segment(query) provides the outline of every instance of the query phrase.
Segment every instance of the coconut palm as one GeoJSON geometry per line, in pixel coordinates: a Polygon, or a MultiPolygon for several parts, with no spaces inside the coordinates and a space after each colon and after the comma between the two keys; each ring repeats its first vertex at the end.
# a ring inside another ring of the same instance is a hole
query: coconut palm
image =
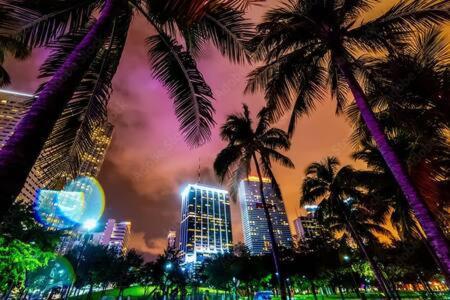
{"type": "Polygon", "coordinates": [[[286,299],[286,290],[284,277],[280,265],[279,248],[275,238],[271,217],[264,192],[263,176],[267,177],[271,180],[272,186],[277,196],[281,198],[281,192],[275,177],[272,171],[272,161],[279,163],[284,166],[290,168],[295,167],[289,158],[278,151],[281,150],[288,150],[290,146],[290,142],[287,133],[280,129],[270,127],[269,112],[265,107],[258,113],[258,122],[255,129],[252,125],[252,121],[248,107],[244,103],[243,108],[243,113],[230,115],[221,128],[221,139],[228,143],[226,147],[219,153],[214,162],[214,169],[217,175],[221,180],[230,179],[232,191],[234,195],[241,180],[249,176],[253,164],[259,179],[259,185],[261,200],[267,221],[275,271],[277,272],[279,280],[281,295],[283,299],[286,299]]]}
{"type": "Polygon", "coordinates": [[[320,221],[333,232],[344,232],[344,236],[350,237],[356,244],[360,252],[367,260],[371,266],[380,287],[387,297],[391,298],[391,292],[377,263],[374,259],[367,251],[365,242],[376,240],[373,234],[378,233],[389,235],[390,233],[380,225],[373,221],[371,212],[361,204],[361,200],[367,197],[355,184],[358,174],[351,166],[344,166],[339,168],[340,163],[336,157],[327,157],[323,162],[314,162],[307,167],[305,172],[306,176],[302,184],[300,205],[319,203],[318,214],[320,221]]]}
{"type": "Polygon", "coordinates": [[[25,59],[29,53],[29,49],[26,44],[15,38],[9,36],[8,28],[2,28],[1,24],[6,22],[9,18],[7,11],[1,7],[0,8],[0,25],[0,87],[6,86],[11,83],[11,79],[7,71],[3,66],[5,58],[8,54],[17,59],[25,59]]]}
{"type": "MultiPolygon", "coordinates": [[[[10,18],[0,20],[0,32],[6,30],[11,33],[7,36],[18,40],[30,47],[42,46],[57,42],[61,55],[55,56],[50,66],[44,66],[44,77],[52,77],[39,91],[39,97],[33,104],[29,112],[18,124],[14,134],[0,152],[1,210],[4,214],[21,189],[30,170],[64,110],[71,99],[83,97],[84,103],[93,106],[92,101],[101,101],[97,106],[104,106],[111,91],[111,80],[119,63],[133,16],[140,14],[156,33],[149,36],[146,43],[153,75],[163,83],[174,102],[176,114],[181,123],[180,128],[189,144],[198,145],[208,140],[213,120],[212,92],[197,67],[192,54],[198,53],[205,41],[211,41],[227,57],[234,62],[243,62],[248,58],[244,45],[251,32],[251,24],[246,21],[240,8],[249,1],[227,1],[133,0],[101,0],[15,1],[1,0],[1,5],[10,18]],[[95,94],[88,88],[81,89],[85,79],[94,84],[95,94]],[[181,46],[174,37],[183,36],[186,47],[181,46]],[[89,74],[93,70],[95,62],[101,64],[94,67],[103,71],[89,74]]],[[[96,112],[100,115],[105,112],[96,112]]]]}
{"type": "MultiPolygon", "coordinates": [[[[446,133],[450,128],[450,123],[448,117],[450,113],[449,97],[450,85],[450,52],[443,36],[435,28],[421,34],[404,49],[386,59],[365,62],[369,65],[373,85],[369,89],[369,104],[375,112],[375,116],[384,127],[384,131],[393,147],[401,158],[409,174],[436,220],[441,223],[441,227],[445,228],[445,222],[449,217],[445,210],[446,195],[450,190],[450,162],[449,143],[446,133]]],[[[355,105],[351,105],[347,111],[356,126],[352,138],[357,150],[355,157],[364,161],[373,169],[392,177],[380,154],[377,150],[355,105]]],[[[384,182],[392,185],[390,180],[384,182]]]]}
{"type": "Polygon", "coordinates": [[[341,112],[346,103],[348,90],[350,91],[359,110],[362,118],[388,166],[417,217],[440,261],[441,267],[450,279],[450,256],[449,247],[440,229],[408,175],[404,165],[391,146],[380,124],[371,110],[362,82],[358,81],[358,76],[366,73],[358,58],[359,53],[366,52],[380,56],[392,51],[397,46],[402,46],[410,33],[450,19],[450,3],[445,0],[424,0],[400,1],[381,15],[372,19],[363,17],[363,13],[369,11],[375,1],[361,0],[333,0],[327,1],[305,0],[292,0],[267,12],[257,29],[257,33],[251,44],[255,59],[264,61],[264,65],[255,69],[249,76],[247,91],[264,90],[268,107],[274,111],[273,117],[277,118],[286,111],[293,108],[288,131],[292,134],[298,118],[313,111],[316,103],[325,99],[326,89],[330,88],[332,96],[337,99],[337,113],[341,112]]]}

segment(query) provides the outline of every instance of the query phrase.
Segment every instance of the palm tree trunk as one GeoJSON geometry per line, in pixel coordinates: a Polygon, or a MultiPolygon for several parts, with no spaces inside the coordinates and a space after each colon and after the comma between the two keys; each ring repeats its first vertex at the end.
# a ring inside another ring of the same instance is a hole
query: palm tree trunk
{"type": "Polygon", "coordinates": [[[351,236],[358,246],[358,248],[371,266],[373,272],[381,290],[384,292],[387,299],[396,299],[392,295],[382,273],[377,263],[373,258],[373,257],[368,254],[363,243],[361,239],[354,229],[351,223],[345,215],[344,212],[344,217],[346,224],[346,226],[351,236]]]}
{"type": "Polygon", "coordinates": [[[264,188],[261,171],[255,154],[253,154],[253,157],[257,172],[259,180],[261,199],[267,221],[272,248],[272,253],[275,269],[277,278],[279,282],[280,290],[280,295],[282,300],[286,300],[287,298],[285,282],[284,275],[281,270],[278,245],[275,238],[273,227],[269,210],[268,209],[263,189],[264,188]]]}
{"type": "Polygon", "coordinates": [[[427,207],[425,203],[412,183],[402,163],[390,145],[388,140],[382,128],[368,104],[367,98],[364,92],[355,77],[350,66],[344,57],[337,55],[336,62],[345,77],[354,97],[362,118],[375,141],[385,161],[404,194],[409,204],[413,210],[429,241],[431,246],[439,259],[440,268],[446,279],[448,285],[450,286],[450,250],[443,233],[434,219],[432,214],[427,207]]]}
{"type": "Polygon", "coordinates": [[[106,38],[112,29],[114,18],[127,2],[123,0],[107,0],[97,21],[78,45],[69,55],[63,64],[46,85],[32,105],[30,110],[18,124],[14,133],[0,152],[0,222],[22,188],[28,175],[39,155],[54,126],[95,57],[98,51],[104,44],[106,38]]]}
{"type": "Polygon", "coordinates": [[[316,287],[314,283],[313,279],[309,278],[309,280],[311,284],[311,289],[313,294],[313,298],[316,300],[317,300],[317,294],[316,287]]]}

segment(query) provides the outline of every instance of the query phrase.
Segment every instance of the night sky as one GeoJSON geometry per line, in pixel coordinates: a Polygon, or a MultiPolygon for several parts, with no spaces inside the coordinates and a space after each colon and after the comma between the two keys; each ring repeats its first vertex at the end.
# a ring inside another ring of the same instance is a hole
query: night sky
{"type": "MultiPolygon", "coordinates": [[[[217,125],[209,143],[197,149],[190,149],[184,142],[180,133],[171,102],[165,90],[157,80],[153,80],[147,61],[144,39],[153,32],[145,26],[141,19],[137,18],[133,23],[119,69],[113,82],[114,91],[109,104],[109,117],[115,128],[113,139],[99,178],[106,194],[106,208],[104,217],[131,221],[133,233],[130,246],[140,251],[149,259],[160,253],[166,245],[166,237],[169,229],[178,229],[180,216],[180,191],[186,183],[197,181],[199,161],[201,169],[201,183],[218,185],[211,168],[214,157],[224,145],[219,139],[218,129],[228,114],[240,111],[242,102],[248,103],[254,116],[264,103],[262,95],[244,95],[245,77],[252,67],[231,64],[212,47],[206,47],[198,61],[199,67],[214,93],[217,125]]],[[[352,163],[349,157],[351,150],[348,140],[351,130],[344,116],[335,117],[335,105],[330,100],[318,105],[314,114],[299,121],[289,154],[297,168],[293,171],[276,166],[275,173],[281,185],[291,227],[294,219],[301,211],[299,207],[299,190],[306,165],[329,155],[337,156],[344,163],[352,163]]],[[[7,61],[6,67],[10,72],[14,83],[8,88],[23,92],[33,92],[40,82],[35,79],[40,64],[48,53],[44,50],[37,50],[30,59],[24,62],[7,61]]],[[[242,240],[239,206],[233,203],[232,211],[234,243],[242,240]]],[[[256,21],[260,18],[261,13],[278,1],[270,0],[264,7],[251,9],[249,16],[256,21]]],[[[282,119],[276,126],[287,129],[287,121],[282,119]]]]}

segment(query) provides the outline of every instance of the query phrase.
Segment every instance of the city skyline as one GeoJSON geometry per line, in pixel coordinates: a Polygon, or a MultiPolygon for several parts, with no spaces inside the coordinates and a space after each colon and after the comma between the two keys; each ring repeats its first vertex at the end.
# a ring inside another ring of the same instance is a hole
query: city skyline
{"type": "MultiPolygon", "coordinates": [[[[167,231],[177,226],[179,187],[188,182],[195,182],[197,178],[198,158],[201,157],[203,183],[215,185],[219,184],[210,167],[215,155],[222,145],[218,136],[218,126],[214,127],[211,141],[198,149],[190,149],[184,142],[178,131],[178,123],[172,113],[172,105],[165,90],[157,80],[152,79],[148,71],[148,66],[142,63],[147,60],[147,53],[142,46],[149,33],[142,25],[143,21],[139,16],[129,35],[120,67],[113,81],[114,92],[109,103],[109,116],[115,128],[114,138],[99,178],[104,187],[108,203],[105,213],[108,217],[134,220],[134,236],[131,242],[135,248],[146,254],[148,259],[153,258],[165,248],[167,231]]],[[[361,166],[349,157],[352,149],[348,141],[352,130],[345,117],[335,115],[335,106],[328,98],[322,103],[318,104],[316,110],[307,117],[299,121],[299,126],[292,140],[292,145],[289,155],[296,165],[296,169],[283,171],[277,166],[273,169],[281,186],[291,229],[294,219],[305,212],[299,207],[300,184],[304,176],[303,171],[309,162],[319,160],[328,155],[338,156],[343,164],[352,164],[356,167],[361,166]]],[[[227,114],[240,110],[242,102],[249,103],[251,111],[255,111],[264,104],[262,92],[252,95],[244,95],[245,77],[252,67],[229,64],[219,53],[208,46],[198,61],[199,67],[211,85],[217,99],[215,103],[217,124],[222,124],[227,114]]],[[[38,68],[48,54],[48,50],[37,49],[28,60],[21,62],[15,61],[7,57],[5,65],[13,79],[10,89],[32,93],[42,83],[42,79],[37,79],[38,68]]],[[[277,1],[269,0],[264,6],[252,8],[249,17],[255,22],[259,22],[264,11],[275,5],[277,1]]],[[[241,222],[239,215],[239,205],[232,202],[233,215],[237,216],[234,220],[234,241],[243,240],[238,226],[241,222]]],[[[389,1],[381,1],[380,7],[374,10],[377,13],[390,6],[389,1]]],[[[289,119],[286,117],[281,119],[277,125],[286,130],[289,119]]],[[[449,30],[447,26],[445,30],[447,42],[449,30]]]]}
{"type": "MultiPolygon", "coordinates": [[[[198,177],[198,158],[201,157],[201,170],[202,184],[220,185],[211,168],[215,155],[222,145],[218,136],[218,125],[213,129],[212,140],[198,149],[189,149],[179,132],[176,118],[170,113],[172,106],[164,89],[158,81],[151,78],[147,67],[141,63],[147,57],[141,46],[146,38],[146,32],[134,28],[129,37],[129,42],[124,50],[123,63],[113,81],[114,92],[109,103],[109,118],[115,129],[114,137],[98,179],[104,188],[108,204],[105,209],[105,218],[131,219],[134,223],[133,236],[130,242],[132,246],[145,254],[147,259],[154,259],[167,245],[166,237],[168,229],[176,227],[179,214],[179,188],[187,182],[195,182],[198,177]],[[149,96],[153,99],[164,99],[164,101],[150,101],[149,96]],[[165,218],[160,220],[161,212],[165,218]]],[[[299,209],[299,188],[304,167],[310,162],[332,153],[346,155],[350,148],[346,143],[351,131],[345,120],[334,115],[334,108],[329,102],[318,106],[319,113],[301,121],[298,133],[293,137],[292,157],[297,168],[293,170],[282,171],[278,166],[274,169],[281,185],[290,223],[294,220],[299,209]],[[323,123],[332,121],[336,132],[328,133],[323,127],[323,123]],[[319,133],[323,134],[321,139],[314,140],[314,136],[319,133]]],[[[253,112],[264,103],[262,95],[242,95],[245,77],[251,66],[229,65],[218,52],[208,47],[205,50],[206,55],[199,59],[199,68],[203,71],[216,94],[216,123],[222,124],[227,114],[239,111],[243,101],[250,103],[250,108],[253,112]]],[[[42,81],[36,78],[38,67],[48,54],[45,50],[37,49],[29,60],[22,62],[5,61],[14,80],[9,89],[32,92],[37,88],[42,81]],[[30,72],[20,72],[24,69],[30,72]]],[[[240,225],[239,204],[232,202],[232,214],[237,217],[233,220],[235,242],[243,241],[240,225]]],[[[256,7],[251,14],[256,20],[265,9],[256,7]]],[[[281,120],[280,127],[286,128],[288,120],[281,120]]],[[[343,158],[344,162],[351,162],[350,158],[343,158]]]]}

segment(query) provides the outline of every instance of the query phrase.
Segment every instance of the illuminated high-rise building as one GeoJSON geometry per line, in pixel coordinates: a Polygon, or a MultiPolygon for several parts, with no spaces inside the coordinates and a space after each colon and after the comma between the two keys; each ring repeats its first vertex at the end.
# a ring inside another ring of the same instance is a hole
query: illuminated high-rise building
{"type": "Polygon", "coordinates": [[[167,248],[170,249],[175,249],[176,247],[176,231],[170,230],[167,237],[167,243],[168,241],[167,248]]]}
{"type": "Polygon", "coordinates": [[[126,253],[131,233],[131,222],[124,221],[118,222],[113,219],[108,219],[107,224],[106,222],[105,228],[100,239],[100,244],[107,246],[116,250],[121,253],[126,253]]]}
{"type": "Polygon", "coordinates": [[[324,232],[324,227],[318,223],[316,215],[316,211],[318,207],[317,205],[305,205],[304,207],[307,212],[307,216],[300,216],[294,220],[294,225],[298,239],[299,243],[307,243],[311,240],[318,237],[323,236],[324,232]]]}
{"type": "Polygon", "coordinates": [[[180,249],[184,255],[186,263],[201,263],[205,258],[218,253],[231,252],[233,243],[232,238],[230,203],[229,196],[227,191],[216,188],[209,187],[196,184],[189,184],[182,192],[181,227],[180,228],[180,249]]]}
{"type": "MultiPolygon", "coordinates": [[[[239,199],[240,203],[244,238],[244,242],[252,254],[258,255],[270,253],[271,247],[268,225],[261,199],[260,190],[260,183],[258,177],[250,177],[241,181],[239,189],[239,199]]],[[[270,179],[263,178],[263,190],[273,226],[276,241],[279,246],[287,248],[292,247],[292,238],[289,226],[285,208],[283,201],[277,197],[273,189],[270,179]]]]}
{"type": "MultiPolygon", "coordinates": [[[[27,112],[36,98],[36,96],[30,94],[0,89],[0,149],[3,147],[9,138],[14,132],[16,127],[19,122],[27,112]]],[[[40,176],[41,172],[38,167],[34,167],[29,174],[26,183],[22,189],[18,199],[24,201],[33,201],[37,189],[43,186],[40,176]]]]}
{"type": "Polygon", "coordinates": [[[89,151],[82,154],[80,168],[78,174],[80,176],[84,176],[97,177],[99,173],[112,139],[113,130],[113,126],[110,122],[106,122],[101,126],[95,128],[92,133],[92,140],[94,143],[94,147],[89,151]]]}

